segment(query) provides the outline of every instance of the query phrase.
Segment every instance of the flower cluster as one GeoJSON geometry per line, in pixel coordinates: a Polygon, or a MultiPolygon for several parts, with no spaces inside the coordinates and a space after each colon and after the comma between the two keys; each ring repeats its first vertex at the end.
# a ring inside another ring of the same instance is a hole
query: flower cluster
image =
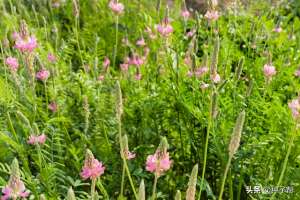
{"type": "Polygon", "coordinates": [[[11,166],[11,173],[10,178],[7,185],[2,189],[3,197],[2,195],[1,200],[16,199],[20,197],[21,198],[25,198],[29,196],[29,192],[27,191],[23,182],[20,177],[19,166],[17,159],[14,159],[11,166]]]}
{"type": "Polygon", "coordinates": [[[12,72],[16,72],[18,70],[19,66],[19,64],[17,58],[11,57],[7,57],[5,61],[5,64],[9,67],[12,72]]]}
{"type": "Polygon", "coordinates": [[[110,8],[114,13],[118,15],[123,13],[124,9],[124,5],[115,0],[111,0],[109,3],[109,6],[110,8]]]}
{"type": "Polygon", "coordinates": [[[86,154],[84,165],[81,172],[81,176],[84,180],[89,179],[96,179],[101,176],[104,173],[105,169],[105,168],[102,163],[103,162],[99,162],[96,158],[95,160],[94,156],[90,150],[88,150],[87,149],[86,154]]]}
{"type": "Polygon", "coordinates": [[[27,143],[32,145],[43,144],[46,142],[47,136],[44,134],[42,134],[38,136],[32,134],[32,135],[29,136],[27,143]]]}

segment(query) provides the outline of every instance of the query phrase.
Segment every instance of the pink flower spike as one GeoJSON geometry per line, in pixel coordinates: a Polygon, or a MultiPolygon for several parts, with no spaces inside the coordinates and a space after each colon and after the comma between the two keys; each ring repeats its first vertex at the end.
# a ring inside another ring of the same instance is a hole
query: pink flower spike
{"type": "Polygon", "coordinates": [[[108,57],[105,57],[103,63],[104,70],[105,69],[107,69],[109,67],[110,63],[110,61],[108,57]]]}
{"type": "Polygon", "coordinates": [[[141,73],[137,73],[136,75],[135,73],[135,80],[141,80],[142,76],[141,73]]]}
{"type": "Polygon", "coordinates": [[[126,63],[122,63],[124,64],[120,64],[120,67],[123,72],[127,72],[128,70],[129,65],[126,63]]]}
{"type": "Polygon", "coordinates": [[[268,78],[270,78],[276,74],[276,68],[273,66],[269,64],[265,64],[263,69],[264,75],[268,78]]]}
{"type": "Polygon", "coordinates": [[[297,69],[294,74],[295,76],[300,77],[300,69],[297,69]]]}
{"type": "Polygon", "coordinates": [[[130,160],[135,158],[136,156],[136,154],[131,152],[127,150],[124,152],[124,153],[127,160],[130,160]]]}
{"type": "Polygon", "coordinates": [[[81,176],[84,180],[89,179],[96,179],[101,176],[104,172],[105,171],[105,167],[103,166],[102,162],[100,162],[96,159],[94,157],[92,153],[88,149],[87,151],[85,160],[84,165],[81,172],[81,176]]]}
{"type": "Polygon", "coordinates": [[[55,102],[52,102],[48,105],[48,109],[52,111],[53,113],[57,112],[58,108],[57,104],[55,102]]]}
{"type": "Polygon", "coordinates": [[[214,83],[219,83],[221,80],[220,76],[217,72],[216,74],[212,75],[211,78],[214,83]]]}
{"type": "Polygon", "coordinates": [[[124,9],[124,5],[115,0],[111,0],[109,3],[109,6],[110,8],[114,13],[118,15],[123,13],[124,9]]]}
{"type": "Polygon", "coordinates": [[[11,57],[7,57],[5,61],[5,64],[8,65],[8,66],[12,72],[16,72],[18,70],[19,66],[19,64],[17,58],[11,57]]]}
{"type": "Polygon", "coordinates": [[[136,43],[136,45],[142,47],[146,45],[144,38],[139,39],[136,43]]]}
{"type": "Polygon", "coordinates": [[[5,187],[2,189],[3,197],[2,195],[1,200],[8,200],[11,196],[12,191],[11,188],[7,187],[5,187]]]}
{"type": "Polygon", "coordinates": [[[201,89],[204,90],[208,88],[209,86],[210,85],[206,83],[202,83],[200,86],[201,89]]]}
{"type": "Polygon", "coordinates": [[[189,70],[187,74],[188,77],[192,77],[194,73],[193,72],[189,70]]]}
{"type": "Polygon", "coordinates": [[[168,19],[165,19],[163,23],[162,21],[162,23],[157,25],[157,30],[160,34],[160,35],[164,37],[168,37],[174,30],[170,23],[169,23],[168,19]]]}
{"type": "Polygon", "coordinates": [[[169,157],[169,153],[168,152],[162,153],[163,152],[156,151],[156,153],[147,157],[146,166],[146,170],[153,173],[157,173],[158,177],[159,176],[164,172],[170,169],[172,162],[169,157]]]}
{"type": "Polygon", "coordinates": [[[192,30],[186,33],[186,36],[190,38],[191,37],[197,32],[195,31],[197,30],[193,29],[192,30]]]}
{"type": "Polygon", "coordinates": [[[187,20],[190,16],[190,12],[186,9],[181,11],[181,16],[185,19],[183,20],[187,20]]]}
{"type": "Polygon", "coordinates": [[[278,26],[279,27],[274,28],[273,31],[274,32],[278,33],[282,32],[282,28],[278,26]]]}
{"type": "Polygon", "coordinates": [[[293,118],[296,119],[298,118],[300,113],[299,114],[300,108],[300,106],[299,99],[296,99],[292,100],[292,101],[288,103],[288,107],[289,107],[292,113],[293,118]]]}
{"type": "Polygon", "coordinates": [[[47,70],[44,69],[40,70],[38,73],[37,71],[36,78],[41,81],[45,81],[49,78],[50,74],[51,73],[47,70]]]}
{"type": "Polygon", "coordinates": [[[48,53],[47,58],[49,62],[54,63],[56,62],[56,58],[54,54],[50,53],[48,53]]]}
{"type": "Polygon", "coordinates": [[[34,135],[30,135],[28,140],[27,143],[33,145],[37,144],[37,137],[34,135]]]}
{"type": "Polygon", "coordinates": [[[27,143],[32,145],[36,145],[38,144],[42,145],[46,142],[47,136],[44,134],[42,134],[38,136],[31,134],[33,135],[30,135],[28,140],[27,143]]]}
{"type": "Polygon", "coordinates": [[[38,143],[42,145],[43,144],[46,142],[47,136],[44,134],[41,135],[37,137],[38,143]]]}
{"type": "Polygon", "coordinates": [[[104,75],[99,75],[98,77],[98,81],[103,81],[105,77],[104,75]]]}
{"type": "Polygon", "coordinates": [[[219,16],[219,15],[218,11],[214,10],[208,10],[205,15],[204,17],[208,20],[210,21],[214,21],[218,20],[219,16]]]}
{"type": "Polygon", "coordinates": [[[17,38],[15,44],[15,48],[19,49],[19,51],[24,52],[22,53],[27,52],[31,53],[36,47],[37,49],[37,41],[35,37],[36,36],[31,36],[26,38],[18,37],[17,38]]]}
{"type": "Polygon", "coordinates": [[[201,67],[197,69],[195,73],[196,76],[199,77],[203,75],[208,72],[209,68],[208,70],[208,67],[201,67]]]}

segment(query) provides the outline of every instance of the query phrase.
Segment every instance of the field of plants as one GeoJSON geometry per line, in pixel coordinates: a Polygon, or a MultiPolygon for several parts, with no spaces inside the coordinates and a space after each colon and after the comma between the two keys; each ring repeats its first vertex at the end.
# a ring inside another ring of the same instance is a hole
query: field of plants
{"type": "Polygon", "coordinates": [[[75,200],[109,200],[181,200],[235,200],[262,199],[275,200],[300,199],[300,12],[300,0],[294,0],[184,0],[0,0],[0,199],[75,200]]]}

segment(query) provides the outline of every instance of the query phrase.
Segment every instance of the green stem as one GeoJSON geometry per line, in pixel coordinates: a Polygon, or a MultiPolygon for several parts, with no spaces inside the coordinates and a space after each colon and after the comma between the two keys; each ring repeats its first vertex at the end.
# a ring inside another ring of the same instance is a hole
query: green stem
{"type": "Polygon", "coordinates": [[[94,200],[95,194],[95,187],[97,179],[95,177],[93,180],[92,178],[91,192],[91,200],[94,200]]]}
{"type": "Polygon", "coordinates": [[[119,17],[117,14],[116,19],[116,25],[115,29],[116,27],[115,41],[115,45],[113,57],[113,66],[115,69],[116,61],[117,54],[118,44],[118,29],[119,17]]]}
{"type": "Polygon", "coordinates": [[[213,112],[212,108],[213,100],[213,90],[211,91],[210,100],[210,110],[208,118],[207,134],[206,138],[205,147],[204,160],[202,173],[201,180],[200,189],[198,199],[199,200],[201,199],[201,191],[202,193],[204,179],[206,168],[207,157],[208,145],[210,130],[213,124],[212,119],[213,112]]]}
{"type": "Polygon", "coordinates": [[[125,172],[126,172],[125,169],[125,163],[123,163],[122,179],[121,182],[121,191],[120,195],[123,196],[124,190],[124,186],[125,172]]]}
{"type": "Polygon", "coordinates": [[[137,192],[136,192],[133,182],[129,169],[127,163],[125,159],[124,164],[127,174],[130,184],[132,188],[132,190],[136,199],[138,200],[137,192]]]}
{"type": "Polygon", "coordinates": [[[218,200],[222,200],[222,197],[224,189],[226,179],[229,168],[231,163],[232,157],[233,156],[230,156],[227,163],[224,174],[221,187],[219,196],[218,200]]]}
{"type": "Polygon", "coordinates": [[[44,85],[45,92],[46,104],[46,108],[47,120],[48,118],[48,113],[49,115],[48,111],[48,107],[49,103],[47,91],[47,85],[45,80],[44,85]]]}
{"type": "MultiPolygon", "coordinates": [[[[283,179],[287,166],[289,155],[290,155],[294,140],[296,136],[297,130],[296,126],[295,129],[293,131],[292,136],[290,140],[288,148],[284,161],[283,166],[279,179],[277,183],[277,187],[280,186],[281,183],[283,179]]],[[[276,194],[277,193],[273,193],[270,199],[270,200],[274,199],[274,198],[276,194]]],[[[297,125],[298,124],[294,125],[297,126],[297,125]]]]}
{"type": "Polygon", "coordinates": [[[152,196],[151,200],[155,200],[156,198],[156,190],[158,177],[156,173],[155,174],[155,175],[153,187],[152,196]]]}

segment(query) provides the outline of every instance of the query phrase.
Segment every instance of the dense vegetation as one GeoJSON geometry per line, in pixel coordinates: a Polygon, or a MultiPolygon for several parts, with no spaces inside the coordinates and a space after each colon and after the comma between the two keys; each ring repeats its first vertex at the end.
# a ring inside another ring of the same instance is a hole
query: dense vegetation
{"type": "Polygon", "coordinates": [[[298,0],[265,1],[261,0],[245,2],[236,1],[219,4],[215,0],[207,2],[208,9],[205,13],[189,10],[183,1],[115,0],[0,0],[0,6],[0,157],[0,186],[3,200],[20,198],[35,199],[182,199],[300,199],[300,145],[298,127],[300,107],[299,87],[300,83],[300,5],[298,0]],[[278,191],[266,191],[277,187],[278,191]]]}

